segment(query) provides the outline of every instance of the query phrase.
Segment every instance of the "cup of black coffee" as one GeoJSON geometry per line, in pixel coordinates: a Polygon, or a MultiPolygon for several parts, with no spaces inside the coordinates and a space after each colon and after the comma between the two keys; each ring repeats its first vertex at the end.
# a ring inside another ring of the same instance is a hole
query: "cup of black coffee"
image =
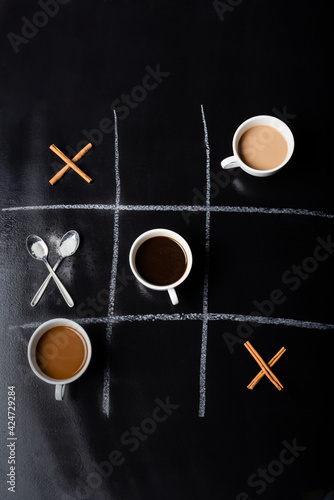
{"type": "Polygon", "coordinates": [[[129,256],[130,267],[133,273],[140,283],[151,289],[159,291],[168,291],[172,304],[175,305],[179,302],[175,289],[179,285],[186,279],[190,272],[193,260],[191,250],[187,242],[176,232],[166,229],[159,228],[150,230],[142,234],[136,239],[132,245],[129,256]]]}

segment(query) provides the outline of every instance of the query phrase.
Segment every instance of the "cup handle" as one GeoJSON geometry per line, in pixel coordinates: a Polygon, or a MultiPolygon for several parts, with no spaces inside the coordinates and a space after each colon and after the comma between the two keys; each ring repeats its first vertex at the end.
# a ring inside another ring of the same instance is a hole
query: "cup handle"
{"type": "Polygon", "coordinates": [[[55,399],[58,400],[63,400],[64,395],[65,391],[65,384],[56,384],[55,389],[55,399]]]}
{"type": "Polygon", "coordinates": [[[240,166],[236,157],[237,156],[230,156],[221,161],[221,167],[224,169],[228,169],[233,168],[240,167],[240,166]]]}
{"type": "Polygon", "coordinates": [[[174,288],[169,288],[168,290],[169,296],[173,305],[175,305],[179,303],[179,301],[176,292],[174,288]]]}

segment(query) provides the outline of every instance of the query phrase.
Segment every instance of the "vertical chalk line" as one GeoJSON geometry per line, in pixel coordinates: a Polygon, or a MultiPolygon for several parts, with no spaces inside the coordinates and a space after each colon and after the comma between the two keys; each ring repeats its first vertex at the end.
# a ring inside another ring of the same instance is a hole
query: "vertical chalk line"
{"type": "Polygon", "coordinates": [[[116,112],[114,109],[115,131],[115,175],[116,187],[115,206],[114,215],[113,244],[113,256],[111,274],[110,292],[109,296],[110,296],[108,311],[108,316],[112,316],[114,313],[114,305],[117,285],[116,281],[117,277],[118,256],[119,250],[119,225],[120,203],[121,186],[120,185],[119,162],[118,135],[117,122],[117,117],[116,112]]]}
{"type": "Polygon", "coordinates": [[[200,367],[199,392],[199,408],[198,413],[199,417],[205,417],[206,393],[206,369],[207,347],[208,325],[208,302],[209,280],[209,269],[210,247],[210,192],[211,188],[210,173],[210,150],[207,127],[203,105],[201,105],[201,110],[204,133],[204,140],[206,152],[206,208],[205,231],[205,260],[204,273],[203,296],[203,312],[202,333],[201,344],[200,367]]]}
{"type": "MultiPolygon", "coordinates": [[[[118,130],[117,123],[117,115],[114,109],[115,134],[114,147],[114,151],[115,185],[115,193],[116,191],[115,200],[113,236],[113,251],[109,297],[108,314],[109,320],[114,316],[115,306],[117,272],[119,249],[119,223],[120,203],[121,187],[120,183],[119,164],[118,130]]],[[[110,414],[110,387],[111,383],[109,357],[111,345],[112,327],[112,321],[110,321],[106,330],[106,357],[104,373],[104,379],[102,403],[103,412],[104,412],[108,418],[110,414]]]]}

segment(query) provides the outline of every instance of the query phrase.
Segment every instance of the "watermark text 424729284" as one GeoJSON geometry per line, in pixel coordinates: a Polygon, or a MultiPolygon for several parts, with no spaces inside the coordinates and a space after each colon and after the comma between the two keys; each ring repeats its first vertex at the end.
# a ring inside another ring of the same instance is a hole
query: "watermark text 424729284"
{"type": "Polygon", "coordinates": [[[7,446],[7,461],[8,467],[6,476],[6,480],[8,491],[15,493],[16,489],[16,446],[17,442],[16,431],[16,409],[15,386],[8,386],[8,396],[7,400],[8,408],[8,434],[6,448],[7,446]]]}

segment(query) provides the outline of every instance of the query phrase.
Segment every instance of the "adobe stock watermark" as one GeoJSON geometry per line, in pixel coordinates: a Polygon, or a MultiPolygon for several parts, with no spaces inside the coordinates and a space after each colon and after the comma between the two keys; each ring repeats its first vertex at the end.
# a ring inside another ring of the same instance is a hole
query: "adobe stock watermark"
{"type": "MultiPolygon", "coordinates": [[[[314,249],[313,254],[304,258],[302,262],[298,265],[294,264],[287,270],[282,273],[281,278],[281,283],[288,286],[288,291],[293,292],[297,291],[300,287],[312,274],[316,272],[320,264],[328,259],[334,252],[334,244],[330,233],[324,240],[321,236],[316,238],[317,245],[314,249]]],[[[252,303],[256,309],[249,314],[255,318],[259,316],[266,317],[272,316],[277,307],[284,303],[288,298],[286,291],[281,288],[276,288],[271,291],[268,297],[261,301],[255,300],[252,303]]],[[[224,332],[222,336],[230,352],[234,354],[235,345],[242,344],[252,335],[256,327],[260,326],[260,322],[245,321],[238,324],[235,334],[224,332]]]]}
{"type": "MultiPolygon", "coordinates": [[[[277,459],[271,461],[266,468],[259,467],[256,472],[250,475],[247,480],[247,485],[251,488],[255,489],[255,492],[258,496],[264,493],[268,486],[275,482],[276,479],[284,473],[286,467],[294,463],[306,449],[308,448],[297,443],[297,438],[294,438],[291,443],[285,440],[282,443],[283,447],[277,459]]],[[[236,500],[251,500],[251,498],[246,492],[241,492],[236,496],[236,500]]]]}
{"type": "Polygon", "coordinates": [[[70,0],[39,0],[37,3],[41,10],[37,10],[30,20],[25,15],[21,19],[22,23],[21,34],[10,32],[6,35],[15,53],[18,54],[20,45],[25,45],[38,34],[39,30],[47,25],[50,19],[55,17],[58,13],[60,9],[60,6],[68,4],[70,0]]]}
{"type": "MultiPolygon", "coordinates": [[[[111,102],[110,109],[111,113],[116,111],[118,120],[122,121],[128,117],[131,111],[135,109],[148,97],[149,93],[157,88],[170,74],[170,72],[162,71],[159,63],[153,68],[149,66],[144,67],[146,72],[140,84],[133,87],[129,93],[123,93],[116,99],[111,102]]],[[[91,143],[96,147],[101,144],[105,136],[110,134],[115,130],[114,117],[105,116],[100,120],[96,128],[89,130],[85,128],[81,130],[81,135],[86,138],[78,142],[75,150],[68,145],[64,148],[67,152],[67,155],[73,157],[87,144],[87,141],[91,143]]],[[[59,169],[61,164],[55,161],[51,163],[56,173],[59,169]]]]}
{"type": "MultiPolygon", "coordinates": [[[[221,190],[226,188],[230,183],[232,179],[240,174],[241,169],[237,168],[236,169],[226,170],[221,169],[217,174],[210,169],[210,202],[216,198],[219,194],[221,190]]],[[[191,190],[194,194],[192,202],[193,206],[205,206],[206,200],[206,185],[200,191],[196,186],[191,190]]],[[[182,216],[187,225],[189,225],[191,216],[197,215],[202,212],[199,210],[191,211],[193,210],[182,210],[182,216]]]]}
{"type": "Polygon", "coordinates": [[[106,460],[97,463],[92,461],[90,464],[91,471],[83,481],[81,478],[76,479],[76,487],[73,495],[62,494],[61,500],[83,500],[92,498],[94,493],[103,483],[103,481],[108,480],[112,475],[116,467],[122,466],[126,461],[126,454],[136,452],[142,444],[148,440],[151,435],[155,433],[159,426],[163,423],[178,409],[180,405],[171,403],[169,395],[164,401],[158,398],[155,399],[155,407],[149,417],[145,417],[138,426],[133,425],[121,435],[119,449],[113,449],[109,454],[106,460]]]}
{"type": "MultiPolygon", "coordinates": [[[[96,297],[91,297],[89,296],[76,307],[76,311],[79,318],[90,317],[96,317],[97,313],[103,312],[104,307],[108,305],[110,301],[110,293],[108,289],[104,288],[97,293],[96,297]]],[[[128,285],[132,281],[136,279],[132,272],[129,275],[127,268],[123,267],[121,271],[117,273],[116,279],[116,283],[115,296],[122,292],[128,285]]]]}
{"type": "MultiPolygon", "coordinates": [[[[285,139],[272,127],[267,126],[265,127],[260,127],[258,128],[254,127],[247,132],[248,136],[243,142],[240,155],[243,160],[251,167],[256,168],[256,163],[257,162],[259,155],[261,159],[261,153],[266,150],[270,152],[271,145],[274,140],[279,140],[281,137],[281,144],[284,148],[285,139]]],[[[280,163],[285,159],[286,155],[286,151],[283,153],[282,151],[280,163]]]]}
{"type": "Polygon", "coordinates": [[[243,0],[225,0],[227,1],[214,0],[212,4],[221,22],[223,22],[225,18],[225,14],[228,12],[233,12],[235,8],[236,7],[243,3],[243,0]]]}
{"type": "MultiPolygon", "coordinates": [[[[239,168],[235,168],[228,170],[220,169],[217,174],[210,169],[210,203],[218,196],[221,190],[229,186],[232,180],[238,176],[243,171],[239,168]]],[[[194,194],[192,202],[193,206],[204,207],[206,203],[206,185],[201,190],[195,187],[191,190],[194,194]]],[[[274,115],[288,125],[297,115],[292,113],[289,113],[286,105],[284,105],[282,111],[279,110],[275,107],[272,108],[273,117],[274,115]]],[[[254,145],[254,151],[260,150],[264,148],[266,144],[272,140],[272,136],[267,136],[263,133],[254,145]]],[[[201,214],[201,210],[186,210],[182,212],[182,216],[187,225],[189,225],[191,216],[201,214]]]]}
{"type": "Polygon", "coordinates": [[[36,359],[38,364],[44,373],[50,362],[60,356],[62,351],[68,346],[69,342],[69,338],[66,332],[61,330],[57,330],[44,343],[42,352],[36,348],[36,359]]]}

